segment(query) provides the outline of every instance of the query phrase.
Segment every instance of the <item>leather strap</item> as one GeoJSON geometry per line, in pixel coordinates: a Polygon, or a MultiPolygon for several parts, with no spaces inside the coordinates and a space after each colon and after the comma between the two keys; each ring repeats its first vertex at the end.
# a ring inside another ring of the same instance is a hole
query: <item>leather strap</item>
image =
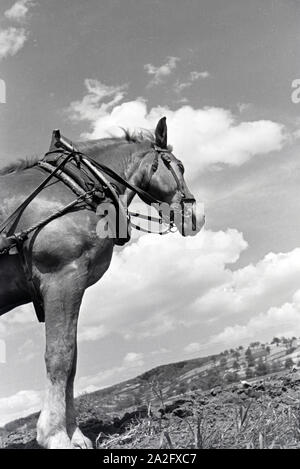
{"type": "Polygon", "coordinates": [[[111,177],[121,184],[135,192],[138,195],[145,201],[150,204],[153,203],[159,204],[164,203],[150,194],[147,193],[147,192],[140,188],[132,184],[131,184],[125,180],[118,174],[115,171],[103,164],[101,164],[94,160],[93,158],[84,156],[86,158],[91,161],[94,166],[100,170],[101,170],[109,176],[111,177]]]}
{"type": "Polygon", "coordinates": [[[24,274],[27,281],[29,285],[31,295],[31,299],[33,303],[37,317],[39,322],[45,322],[45,313],[44,308],[43,301],[36,286],[32,277],[32,269],[28,261],[29,257],[28,254],[28,250],[23,243],[23,241],[16,239],[16,245],[24,274]]]}
{"type": "MultiPolygon", "coordinates": [[[[20,216],[25,209],[29,204],[41,191],[53,177],[74,155],[70,154],[66,156],[66,157],[43,182],[32,192],[14,212],[0,225],[0,234],[7,228],[9,224],[14,222],[16,218],[20,216]]],[[[10,228],[7,233],[8,236],[12,234],[15,228],[13,224],[10,228]]]]}
{"type": "MultiPolygon", "coordinates": [[[[82,189],[74,180],[63,171],[61,171],[55,175],[58,179],[62,181],[67,186],[78,196],[82,196],[86,194],[86,190],[82,189]]],[[[54,167],[50,164],[43,161],[40,161],[38,164],[39,167],[48,172],[53,174],[54,170],[54,167]]],[[[88,203],[95,209],[97,206],[97,204],[87,200],[87,204],[88,203]]]]}

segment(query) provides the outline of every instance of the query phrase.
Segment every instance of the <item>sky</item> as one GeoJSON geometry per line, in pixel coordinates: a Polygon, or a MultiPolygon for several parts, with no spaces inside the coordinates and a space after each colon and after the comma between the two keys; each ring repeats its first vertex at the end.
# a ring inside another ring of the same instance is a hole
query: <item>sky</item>
{"type": "MultiPolygon", "coordinates": [[[[300,77],[300,2],[296,0],[184,0],[87,0],[83,2],[76,0],[2,0],[0,7],[0,117],[0,164],[48,150],[52,129],[58,128],[71,139],[101,137],[120,132],[119,127],[153,129],[161,116],[167,116],[169,142],[185,166],[188,185],[205,208],[206,226],[197,237],[184,239],[175,234],[164,237],[149,235],[135,237],[132,242],[115,252],[110,269],[99,283],[87,290],[82,306],[79,325],[79,360],[75,392],[91,391],[134,376],[157,365],[214,353],[256,340],[267,341],[276,335],[300,336],[300,174],[299,170],[300,106],[292,98],[292,83],[300,77]]],[[[44,349],[44,326],[37,323],[32,306],[26,305],[0,317],[0,424],[40,408],[45,384],[44,349]]]]}

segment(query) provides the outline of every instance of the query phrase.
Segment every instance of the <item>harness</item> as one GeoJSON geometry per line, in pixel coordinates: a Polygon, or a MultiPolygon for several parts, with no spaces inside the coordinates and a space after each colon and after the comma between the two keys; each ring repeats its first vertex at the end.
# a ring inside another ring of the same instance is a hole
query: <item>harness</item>
{"type": "MultiPolygon", "coordinates": [[[[13,247],[17,248],[24,273],[30,287],[32,299],[39,322],[44,322],[45,317],[42,299],[32,277],[32,272],[29,249],[24,243],[31,232],[36,232],[51,221],[60,217],[76,208],[84,207],[96,211],[98,205],[105,200],[112,202],[116,208],[118,225],[116,230],[117,234],[122,227],[126,226],[127,236],[114,238],[114,244],[123,245],[130,240],[130,227],[149,233],[153,232],[143,228],[131,222],[131,217],[139,218],[157,222],[161,225],[167,222],[160,211],[159,218],[128,211],[124,206],[120,198],[121,190],[119,186],[129,188],[145,202],[149,204],[161,204],[162,202],[147,192],[152,176],[158,170],[159,156],[171,172],[181,193],[181,206],[189,200],[182,191],[180,182],[174,168],[168,151],[155,145],[153,149],[155,154],[151,168],[148,182],[144,190],[128,182],[113,170],[105,165],[99,163],[92,158],[77,150],[71,141],[61,135],[59,130],[54,130],[49,151],[45,155],[43,159],[39,161],[37,167],[44,172],[50,173],[45,179],[0,226],[0,255],[8,253],[13,247]],[[22,214],[26,208],[54,177],[59,179],[77,195],[76,199],[39,222],[16,234],[16,228],[22,214]]],[[[171,217],[168,228],[164,231],[160,230],[157,234],[163,235],[174,231],[174,221],[171,217]]]]}

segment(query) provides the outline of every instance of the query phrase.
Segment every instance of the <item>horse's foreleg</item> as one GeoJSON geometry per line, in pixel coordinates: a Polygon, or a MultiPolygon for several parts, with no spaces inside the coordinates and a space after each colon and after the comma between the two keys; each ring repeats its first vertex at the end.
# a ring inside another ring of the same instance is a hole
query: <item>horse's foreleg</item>
{"type": "Polygon", "coordinates": [[[74,361],[76,364],[76,341],[78,316],[85,285],[85,274],[81,275],[74,267],[65,268],[58,274],[46,276],[42,281],[42,291],[45,310],[46,344],[45,358],[47,373],[47,386],[44,406],[39,418],[37,428],[37,440],[41,446],[51,449],[73,447],[68,433],[67,408],[68,394],[67,390],[69,380],[74,380],[74,361]]]}
{"type": "Polygon", "coordinates": [[[76,413],[74,403],[74,381],[76,372],[77,358],[77,346],[76,344],[74,354],[72,370],[67,383],[67,393],[66,397],[67,413],[67,431],[70,438],[73,447],[85,449],[89,449],[93,448],[92,442],[88,438],[84,436],[77,424],[76,417],[76,413]]]}

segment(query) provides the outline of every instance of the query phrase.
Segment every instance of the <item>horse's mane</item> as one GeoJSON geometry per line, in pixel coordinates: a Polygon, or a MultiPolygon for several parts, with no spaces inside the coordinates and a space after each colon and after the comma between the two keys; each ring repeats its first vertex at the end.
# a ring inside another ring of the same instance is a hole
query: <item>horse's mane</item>
{"type": "MultiPolygon", "coordinates": [[[[122,129],[124,135],[120,137],[113,136],[108,138],[90,140],[74,142],[76,148],[83,153],[94,150],[98,150],[127,143],[130,144],[145,143],[151,145],[155,144],[155,138],[154,133],[148,130],[143,130],[136,132],[137,131],[132,132],[127,129],[122,129]]],[[[0,169],[0,175],[4,175],[21,171],[34,167],[43,157],[43,155],[36,155],[34,156],[28,157],[14,161],[11,163],[0,169]]]]}
{"type": "Polygon", "coordinates": [[[0,168],[0,176],[2,176],[8,174],[22,171],[32,167],[35,166],[42,157],[39,155],[33,155],[35,156],[26,157],[13,162],[7,165],[2,168],[0,168]]]}

